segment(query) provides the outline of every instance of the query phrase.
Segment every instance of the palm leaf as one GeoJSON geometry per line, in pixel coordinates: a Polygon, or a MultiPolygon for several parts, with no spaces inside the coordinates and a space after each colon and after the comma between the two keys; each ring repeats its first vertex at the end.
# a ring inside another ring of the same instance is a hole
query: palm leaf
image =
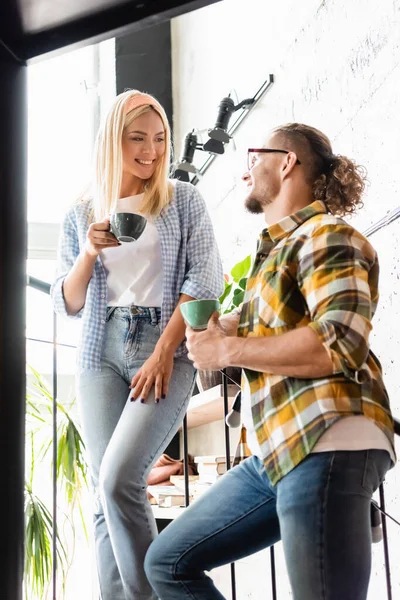
{"type": "MultiPolygon", "coordinates": [[[[44,590],[51,578],[52,568],[52,546],[51,542],[53,533],[53,521],[51,513],[42,501],[34,494],[30,485],[26,482],[25,487],[25,582],[26,598],[30,590],[36,597],[43,598],[44,590]]],[[[63,542],[57,533],[57,563],[61,570],[64,577],[68,567],[68,563],[67,554],[63,542]]]]}
{"type": "MultiPolygon", "coordinates": [[[[52,458],[50,451],[53,447],[53,397],[47,382],[34,368],[29,367],[35,379],[27,396],[27,434],[30,440],[29,452],[26,462],[27,481],[25,487],[25,597],[45,598],[45,589],[51,584],[52,568],[52,547],[53,521],[51,513],[43,501],[33,491],[35,479],[35,464],[41,462],[51,468],[52,458]]],[[[79,430],[70,412],[74,405],[74,401],[67,407],[62,402],[57,401],[58,422],[57,441],[56,471],[59,488],[63,490],[69,513],[64,516],[64,523],[68,522],[71,527],[72,537],[75,538],[74,511],[79,515],[84,534],[88,537],[80,496],[83,488],[87,487],[87,466],[85,456],[85,447],[79,430]]],[[[67,555],[64,528],[60,525],[57,529],[57,560],[58,574],[62,576],[63,589],[70,562],[67,555]]]]}
{"type": "MultiPolygon", "coordinates": [[[[57,478],[60,478],[60,483],[65,486],[68,500],[71,501],[72,497],[73,488],[87,487],[87,466],[85,456],[85,446],[81,435],[77,426],[70,413],[62,403],[56,402],[59,413],[58,441],[57,454],[57,478]]],[[[35,389],[39,392],[38,400],[35,410],[38,411],[38,405],[49,410],[52,414],[53,408],[53,398],[44,379],[35,369],[31,367],[35,380],[33,384],[35,389]]],[[[45,440],[40,449],[41,457],[44,458],[53,446],[51,437],[45,440]]],[[[74,406],[74,402],[71,402],[70,409],[74,406]]]]}

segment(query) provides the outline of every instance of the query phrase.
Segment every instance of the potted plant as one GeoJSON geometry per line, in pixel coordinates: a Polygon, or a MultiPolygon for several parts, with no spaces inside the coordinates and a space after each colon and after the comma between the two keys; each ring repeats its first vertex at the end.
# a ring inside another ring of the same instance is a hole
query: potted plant
{"type": "MultiPolygon", "coordinates": [[[[47,505],[49,493],[47,484],[43,487],[43,477],[51,471],[52,461],[53,427],[52,423],[53,401],[52,394],[44,378],[31,367],[34,379],[27,395],[26,430],[27,441],[25,495],[25,562],[24,587],[26,600],[37,599],[44,600],[51,596],[52,570],[52,543],[53,529],[55,525],[51,511],[47,505]]],[[[57,581],[60,585],[60,598],[64,597],[66,578],[73,556],[73,542],[78,526],[75,522],[75,515],[80,517],[80,529],[87,539],[86,526],[82,509],[82,493],[87,487],[87,469],[84,446],[78,427],[72,415],[74,402],[66,404],[60,401],[57,404],[58,415],[57,448],[57,480],[60,493],[59,522],[56,530],[57,540],[57,558],[58,574],[57,581]]]]}
{"type": "MultiPolygon", "coordinates": [[[[243,302],[246,286],[252,263],[252,257],[249,255],[242,260],[235,264],[228,275],[224,275],[225,283],[225,287],[223,292],[219,299],[221,306],[221,315],[227,314],[231,312],[243,302]]],[[[222,383],[222,373],[219,371],[199,370],[196,379],[197,386],[200,392],[204,391],[222,383]]],[[[241,371],[241,367],[227,367],[226,372],[230,383],[234,382],[240,385],[241,371]]]]}
{"type": "Polygon", "coordinates": [[[225,289],[219,299],[221,306],[221,314],[226,314],[231,312],[243,302],[248,276],[251,268],[252,260],[251,255],[248,255],[241,261],[235,264],[232,268],[229,275],[225,275],[225,289]]]}

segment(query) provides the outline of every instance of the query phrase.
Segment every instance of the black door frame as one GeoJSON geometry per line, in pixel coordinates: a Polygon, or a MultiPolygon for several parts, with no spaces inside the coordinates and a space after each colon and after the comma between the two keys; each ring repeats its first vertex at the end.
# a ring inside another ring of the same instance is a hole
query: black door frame
{"type": "MultiPolygon", "coordinates": [[[[118,35],[162,22],[173,17],[221,0],[200,0],[190,1],[166,0],[131,2],[67,23],[33,34],[22,34],[21,19],[18,15],[19,0],[5,0],[0,10],[0,382],[0,458],[2,466],[0,490],[0,598],[7,600],[22,600],[23,561],[24,553],[24,478],[25,384],[25,316],[27,211],[26,206],[27,154],[27,85],[26,66],[29,61],[69,49],[80,47],[118,35]]],[[[48,6],[57,7],[57,2],[48,6]]]]}

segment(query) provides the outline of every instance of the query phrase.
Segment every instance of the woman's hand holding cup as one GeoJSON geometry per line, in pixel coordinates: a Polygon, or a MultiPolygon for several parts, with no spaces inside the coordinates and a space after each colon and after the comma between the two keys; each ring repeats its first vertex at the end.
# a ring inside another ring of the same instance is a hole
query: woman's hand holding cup
{"type": "Polygon", "coordinates": [[[89,227],[86,239],[85,249],[88,254],[93,257],[97,257],[102,250],[113,247],[118,247],[120,244],[116,238],[110,231],[110,218],[107,217],[100,222],[92,223],[89,227]]]}

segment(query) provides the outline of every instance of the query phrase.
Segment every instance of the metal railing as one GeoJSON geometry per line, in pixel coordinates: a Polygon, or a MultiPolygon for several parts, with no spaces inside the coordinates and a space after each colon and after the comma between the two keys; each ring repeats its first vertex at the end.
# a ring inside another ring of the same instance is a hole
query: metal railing
{"type": "MultiPolygon", "coordinates": [[[[52,537],[52,596],[53,600],[57,600],[57,450],[58,446],[57,433],[57,411],[58,389],[57,362],[57,315],[53,310],[53,323],[52,344],[53,348],[52,355],[52,386],[53,390],[52,397],[52,451],[53,455],[52,468],[52,520],[53,524],[52,537]]],[[[50,284],[34,277],[27,275],[27,286],[37,290],[48,295],[50,294],[50,284]]],[[[34,340],[36,341],[45,342],[45,340],[34,340]]]]}
{"type": "MultiPolygon", "coordinates": [[[[31,339],[38,342],[51,343],[53,347],[52,358],[52,376],[53,396],[52,411],[53,439],[52,496],[53,529],[52,542],[52,599],[57,600],[57,447],[58,443],[57,436],[57,399],[58,387],[57,364],[57,350],[58,346],[57,337],[57,315],[53,312],[53,330],[52,341],[47,340],[31,339]]],[[[385,504],[384,483],[379,488],[379,504],[373,500],[374,505],[381,515],[387,596],[387,600],[393,600],[391,578],[389,547],[387,528],[387,517],[400,527],[400,522],[387,513],[385,504]]],[[[240,388],[236,381],[231,380],[223,369],[222,374],[225,446],[227,469],[231,468],[230,460],[231,454],[230,447],[229,428],[225,422],[229,411],[228,379],[240,388]]],[[[188,435],[187,416],[185,415],[183,422],[183,437],[185,496],[185,506],[189,506],[189,468],[188,435]]],[[[275,548],[271,545],[270,551],[271,585],[271,596],[272,600],[278,599],[275,559],[275,548]]],[[[50,293],[50,284],[36,278],[27,276],[27,285],[47,295],[50,293]]],[[[235,564],[230,564],[231,584],[231,600],[236,600],[236,585],[235,564]]],[[[400,436],[400,421],[394,418],[395,433],[400,436]]]]}

